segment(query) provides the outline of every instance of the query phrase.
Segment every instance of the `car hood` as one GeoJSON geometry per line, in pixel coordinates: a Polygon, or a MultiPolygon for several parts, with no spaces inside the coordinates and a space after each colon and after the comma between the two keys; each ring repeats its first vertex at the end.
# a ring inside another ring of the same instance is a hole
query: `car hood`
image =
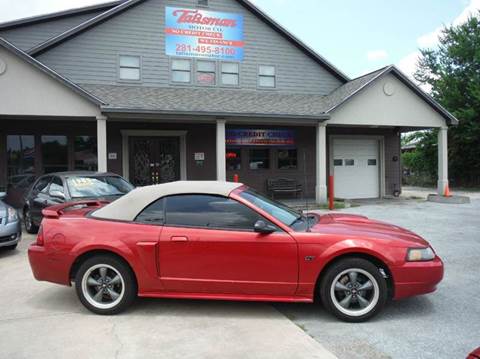
{"type": "Polygon", "coordinates": [[[323,233],[327,232],[329,233],[367,237],[373,239],[380,239],[397,241],[400,240],[419,246],[429,246],[428,242],[418,235],[404,228],[381,221],[370,219],[366,216],[338,213],[326,214],[322,214],[315,212],[309,212],[309,215],[313,215],[317,217],[317,223],[311,229],[312,232],[323,233]]]}

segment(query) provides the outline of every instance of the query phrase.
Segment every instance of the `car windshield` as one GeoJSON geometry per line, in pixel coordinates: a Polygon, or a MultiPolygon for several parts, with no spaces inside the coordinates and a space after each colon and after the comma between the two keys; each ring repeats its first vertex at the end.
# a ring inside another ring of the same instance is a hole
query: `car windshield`
{"type": "Polygon", "coordinates": [[[114,196],[121,196],[131,191],[134,187],[122,178],[117,176],[76,176],[67,178],[67,185],[72,198],[90,198],[114,196]]]}
{"type": "Polygon", "coordinates": [[[292,209],[281,203],[268,198],[251,189],[248,189],[240,193],[241,197],[274,217],[286,225],[289,226],[293,225],[298,219],[302,218],[302,214],[292,209]]]}

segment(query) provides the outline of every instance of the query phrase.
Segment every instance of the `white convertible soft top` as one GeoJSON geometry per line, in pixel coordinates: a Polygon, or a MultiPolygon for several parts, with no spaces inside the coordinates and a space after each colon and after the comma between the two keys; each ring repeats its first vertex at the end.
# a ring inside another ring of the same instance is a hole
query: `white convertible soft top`
{"type": "Polygon", "coordinates": [[[101,208],[93,213],[92,217],[101,219],[127,221],[133,221],[142,210],[150,204],[160,198],[167,196],[182,194],[205,194],[227,196],[234,190],[243,185],[239,183],[208,181],[178,181],[164,184],[137,188],[115,201],[101,208]]]}

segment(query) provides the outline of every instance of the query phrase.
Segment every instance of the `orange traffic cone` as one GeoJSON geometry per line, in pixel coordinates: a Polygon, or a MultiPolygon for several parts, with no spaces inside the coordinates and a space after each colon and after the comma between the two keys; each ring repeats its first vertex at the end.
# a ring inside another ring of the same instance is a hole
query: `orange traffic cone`
{"type": "Polygon", "coordinates": [[[451,197],[452,195],[450,194],[449,185],[447,184],[445,188],[444,197],[451,197]]]}

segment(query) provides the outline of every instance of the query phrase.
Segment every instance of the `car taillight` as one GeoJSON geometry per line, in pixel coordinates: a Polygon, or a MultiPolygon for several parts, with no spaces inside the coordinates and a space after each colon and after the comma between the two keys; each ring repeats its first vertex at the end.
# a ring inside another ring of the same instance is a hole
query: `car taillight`
{"type": "Polygon", "coordinates": [[[38,231],[36,243],[38,246],[42,246],[44,245],[44,241],[43,228],[41,225],[38,231]]]}

